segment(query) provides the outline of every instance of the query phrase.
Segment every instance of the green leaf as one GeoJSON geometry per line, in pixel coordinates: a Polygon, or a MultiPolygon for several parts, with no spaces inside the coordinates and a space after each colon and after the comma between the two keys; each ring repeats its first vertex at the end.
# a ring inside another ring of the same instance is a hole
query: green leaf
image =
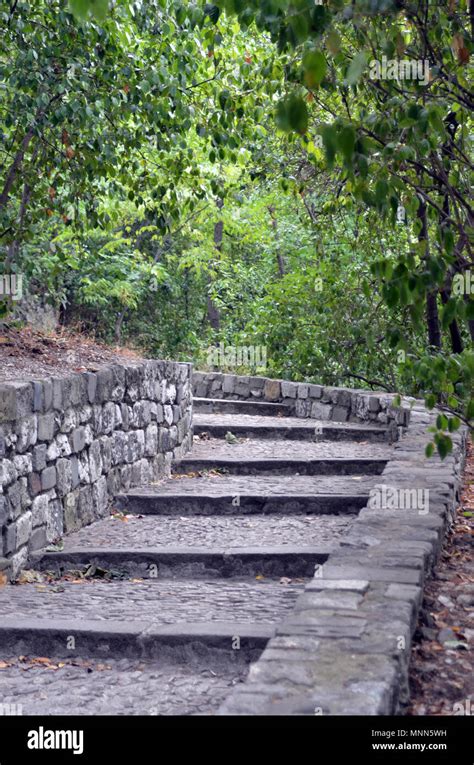
{"type": "Polygon", "coordinates": [[[425,455],[427,458],[431,458],[434,452],[434,445],[431,441],[430,443],[428,443],[425,449],[425,455]]]}
{"type": "Polygon", "coordinates": [[[437,441],[437,450],[442,460],[452,451],[453,446],[451,438],[448,436],[441,436],[437,441]]]}
{"type": "Polygon", "coordinates": [[[454,416],[449,419],[448,424],[448,430],[451,432],[458,430],[461,424],[461,420],[456,416],[454,416]]]}
{"type": "Polygon", "coordinates": [[[87,15],[90,9],[91,4],[90,0],[69,0],[69,5],[73,14],[79,18],[84,19],[87,15]]]}
{"type": "Polygon", "coordinates": [[[307,51],[303,57],[304,79],[306,86],[311,89],[320,85],[326,74],[327,68],[327,64],[324,55],[319,51],[307,51]]]}
{"type": "Polygon", "coordinates": [[[352,60],[347,71],[345,82],[349,85],[353,85],[357,83],[362,75],[367,66],[367,54],[362,51],[355,56],[352,60]]]}
{"type": "Polygon", "coordinates": [[[206,4],[204,8],[204,12],[210,19],[214,24],[217,24],[221,13],[220,9],[217,5],[213,4],[206,4]]]}
{"type": "Polygon", "coordinates": [[[351,160],[353,155],[355,143],[355,128],[351,125],[345,125],[340,131],[337,136],[337,142],[338,146],[344,157],[347,161],[351,160]]]}
{"type": "Polygon", "coordinates": [[[286,132],[295,131],[303,135],[308,130],[308,113],[305,101],[300,97],[293,95],[278,104],[276,118],[278,127],[286,132]]]}
{"type": "Polygon", "coordinates": [[[322,129],[321,133],[327,162],[330,168],[333,165],[336,153],[337,148],[336,137],[336,132],[334,127],[325,125],[322,129]]]}
{"type": "Polygon", "coordinates": [[[436,425],[439,430],[446,430],[448,426],[448,421],[447,417],[443,414],[439,414],[436,420],[436,425]]]}

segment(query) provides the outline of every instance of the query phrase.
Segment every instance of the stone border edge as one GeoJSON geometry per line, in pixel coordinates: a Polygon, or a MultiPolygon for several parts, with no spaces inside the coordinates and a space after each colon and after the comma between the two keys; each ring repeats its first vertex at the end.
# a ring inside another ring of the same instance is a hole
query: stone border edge
{"type": "Polygon", "coordinates": [[[427,459],[423,450],[429,439],[428,428],[433,425],[438,411],[428,412],[422,402],[406,397],[400,402],[404,415],[397,420],[408,424],[403,429],[373,495],[337,548],[317,571],[297,601],[294,610],[279,627],[260,657],[251,667],[246,682],[234,690],[219,709],[219,715],[400,715],[409,698],[408,676],[411,648],[423,597],[423,585],[433,570],[442,549],[446,532],[454,518],[459,502],[468,428],[463,426],[452,435],[453,451],[443,462],[437,456],[427,459]]]}

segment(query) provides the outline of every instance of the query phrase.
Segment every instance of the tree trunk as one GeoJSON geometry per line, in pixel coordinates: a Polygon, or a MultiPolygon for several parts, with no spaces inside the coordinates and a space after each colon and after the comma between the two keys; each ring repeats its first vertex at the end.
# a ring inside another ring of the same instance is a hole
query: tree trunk
{"type": "MultiPolygon", "coordinates": [[[[213,330],[218,331],[220,330],[220,316],[219,311],[212,299],[210,292],[211,292],[212,280],[209,275],[208,280],[207,311],[207,318],[213,330]]],[[[223,234],[224,224],[222,220],[216,222],[214,229],[214,245],[217,253],[220,253],[222,249],[223,234]]],[[[216,203],[219,210],[222,209],[224,202],[219,198],[216,203]]]]}
{"type": "MultiPolygon", "coordinates": [[[[450,323],[449,328],[451,339],[452,352],[457,354],[463,352],[463,345],[462,340],[457,321],[455,319],[450,323]]],[[[449,299],[450,295],[450,289],[443,289],[440,294],[443,305],[445,306],[449,299]]]]}
{"type": "Polygon", "coordinates": [[[280,245],[277,219],[275,213],[275,207],[272,205],[267,208],[269,212],[271,219],[271,224],[274,230],[275,235],[275,239],[277,247],[277,261],[279,276],[282,277],[285,275],[286,269],[286,265],[283,256],[281,252],[280,245]]]}
{"type": "Polygon", "coordinates": [[[0,195],[0,209],[6,207],[12,187],[23,162],[25,153],[34,135],[33,129],[30,129],[25,135],[11,165],[1,194],[0,195]]]}
{"type": "MultiPolygon", "coordinates": [[[[428,337],[429,346],[441,349],[441,335],[438,311],[437,298],[437,289],[427,293],[426,300],[426,310],[428,337]]],[[[426,247],[424,257],[427,261],[429,257],[429,244],[428,235],[427,212],[426,204],[422,198],[420,198],[417,214],[422,224],[418,237],[420,242],[426,242],[426,247]]]]}

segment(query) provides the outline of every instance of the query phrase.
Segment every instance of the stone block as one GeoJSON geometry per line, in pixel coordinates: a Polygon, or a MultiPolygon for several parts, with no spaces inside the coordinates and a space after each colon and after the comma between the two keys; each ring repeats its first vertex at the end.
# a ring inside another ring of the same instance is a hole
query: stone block
{"type": "Polygon", "coordinates": [[[28,477],[28,485],[29,491],[32,497],[34,497],[42,492],[42,484],[41,477],[40,473],[32,472],[28,477]]]}
{"type": "Polygon", "coordinates": [[[48,543],[46,527],[44,525],[33,530],[30,537],[28,546],[29,552],[34,552],[41,549],[46,547],[48,543]]]}
{"type": "Polygon", "coordinates": [[[281,399],[281,385],[279,380],[266,379],[264,386],[264,396],[265,400],[270,401],[277,401],[281,399]]]}
{"type": "Polygon", "coordinates": [[[15,524],[16,528],[16,549],[18,549],[24,545],[28,543],[31,534],[32,528],[32,513],[28,511],[18,518],[15,524]]]}
{"type": "Polygon", "coordinates": [[[62,538],[64,531],[64,513],[62,504],[58,499],[54,499],[49,502],[47,518],[46,531],[47,538],[49,542],[56,542],[62,538]]]}
{"type": "Polygon", "coordinates": [[[66,533],[78,530],[81,526],[81,521],[79,511],[79,491],[74,491],[65,496],[63,501],[64,509],[64,529],[66,533]]]}
{"type": "Polygon", "coordinates": [[[298,391],[298,384],[296,383],[283,381],[281,384],[281,392],[282,398],[289,398],[296,399],[298,391]]]}
{"type": "Polygon", "coordinates": [[[45,493],[34,498],[32,504],[31,510],[32,514],[32,523],[33,527],[41,526],[46,524],[47,520],[48,512],[49,496],[45,493]]]}
{"type": "Polygon", "coordinates": [[[331,417],[332,420],[338,422],[344,422],[348,420],[349,414],[349,409],[343,406],[337,405],[333,407],[331,417]]]}
{"type": "Polygon", "coordinates": [[[17,479],[17,472],[13,461],[6,459],[2,459],[0,462],[0,487],[4,487],[9,485],[17,479]]]}
{"type": "Polygon", "coordinates": [[[87,391],[87,397],[90,404],[94,404],[96,399],[97,383],[97,375],[94,373],[87,372],[83,373],[86,381],[87,391]]]}
{"type": "Polygon", "coordinates": [[[41,480],[42,490],[46,491],[56,486],[57,477],[56,472],[56,467],[51,466],[44,469],[41,474],[41,480]]]}
{"type": "Polygon", "coordinates": [[[73,432],[69,442],[73,453],[77,453],[81,452],[85,448],[86,442],[85,433],[85,429],[82,425],[81,427],[75,429],[73,432]]]}
{"type": "Polygon", "coordinates": [[[103,466],[102,461],[101,453],[101,449],[99,441],[94,441],[91,445],[89,449],[89,455],[90,477],[91,482],[93,483],[98,480],[101,475],[103,466]]]}
{"type": "Polygon", "coordinates": [[[331,411],[332,409],[331,405],[317,402],[313,402],[311,409],[311,417],[315,419],[324,420],[329,420],[331,415],[331,411]]]}
{"type": "Polygon", "coordinates": [[[49,442],[53,439],[55,430],[55,418],[53,413],[49,413],[47,414],[38,416],[37,427],[37,436],[39,441],[47,441],[49,442]]]}
{"type": "Polygon", "coordinates": [[[40,471],[46,467],[47,444],[42,444],[34,447],[32,453],[32,469],[36,471],[40,471]]]}
{"type": "Polygon", "coordinates": [[[35,445],[37,441],[37,418],[35,414],[30,416],[22,416],[16,423],[16,427],[15,431],[17,436],[16,447],[17,452],[21,453],[27,451],[30,447],[35,445]]]}
{"type": "Polygon", "coordinates": [[[62,458],[56,462],[57,478],[57,489],[59,497],[62,497],[70,492],[72,488],[72,464],[70,459],[62,458]]]}

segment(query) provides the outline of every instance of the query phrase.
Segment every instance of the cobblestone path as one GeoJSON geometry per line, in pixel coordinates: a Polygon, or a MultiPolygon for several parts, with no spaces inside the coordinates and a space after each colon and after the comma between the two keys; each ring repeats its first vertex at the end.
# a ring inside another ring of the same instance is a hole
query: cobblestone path
{"type": "Polygon", "coordinates": [[[23,715],[68,714],[214,714],[234,687],[245,679],[250,663],[258,657],[279,623],[290,613],[317,565],[325,561],[363,506],[392,452],[384,428],[350,423],[327,423],[284,416],[284,407],[253,402],[229,402],[219,411],[207,400],[196,402],[195,429],[197,436],[192,453],[175,466],[171,478],[117,497],[111,516],[67,536],[61,548],[35,554],[35,571],[0,589],[0,697],[3,703],[21,705],[23,715]]]}

